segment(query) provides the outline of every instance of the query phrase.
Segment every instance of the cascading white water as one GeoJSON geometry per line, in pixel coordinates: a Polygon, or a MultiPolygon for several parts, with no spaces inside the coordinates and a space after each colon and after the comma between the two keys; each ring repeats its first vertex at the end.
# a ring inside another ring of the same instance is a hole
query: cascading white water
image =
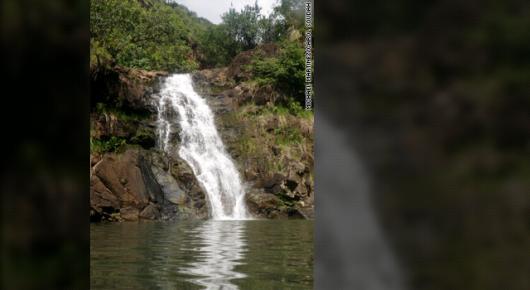
{"type": "Polygon", "coordinates": [[[191,76],[187,74],[173,74],[166,79],[161,89],[158,102],[158,126],[159,142],[163,150],[169,154],[175,149],[172,144],[176,127],[180,128],[180,147],[178,151],[179,156],[189,164],[198,180],[206,191],[212,218],[220,220],[226,219],[230,220],[245,219],[249,218],[246,208],[244,198],[245,192],[238,172],[233,162],[227,153],[214,123],[214,115],[204,99],[197,94],[193,88],[191,76]]]}

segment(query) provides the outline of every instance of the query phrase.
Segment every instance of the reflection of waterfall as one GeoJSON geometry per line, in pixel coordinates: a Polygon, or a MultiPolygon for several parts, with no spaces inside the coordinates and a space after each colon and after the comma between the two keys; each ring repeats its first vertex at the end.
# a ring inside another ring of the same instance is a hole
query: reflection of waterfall
{"type": "Polygon", "coordinates": [[[315,125],[317,135],[315,147],[315,156],[318,156],[317,170],[320,174],[316,176],[315,184],[317,193],[319,188],[326,189],[326,194],[317,195],[318,215],[316,222],[318,234],[315,241],[317,260],[316,258],[315,273],[316,289],[343,289],[394,290],[403,289],[400,270],[395,259],[386,242],[370,201],[371,188],[366,174],[357,155],[346,142],[344,134],[333,126],[327,119],[325,115],[320,114],[315,125]]]}
{"type": "Polygon", "coordinates": [[[191,279],[191,282],[206,287],[206,289],[239,289],[236,285],[232,284],[230,280],[243,278],[247,275],[235,271],[235,266],[244,264],[242,262],[246,250],[245,231],[245,226],[244,221],[208,221],[200,226],[191,230],[190,234],[200,241],[200,247],[191,250],[196,253],[196,261],[179,271],[184,274],[190,274],[199,277],[191,279]]]}
{"type": "Polygon", "coordinates": [[[199,96],[193,89],[192,80],[190,74],[176,74],[167,78],[161,90],[158,106],[158,132],[161,148],[169,154],[173,152],[174,133],[179,126],[181,142],[178,155],[188,163],[207,194],[213,220],[214,219],[244,219],[248,217],[244,199],[244,191],[239,174],[233,162],[225,150],[214,123],[214,115],[204,99],[199,96]]]}

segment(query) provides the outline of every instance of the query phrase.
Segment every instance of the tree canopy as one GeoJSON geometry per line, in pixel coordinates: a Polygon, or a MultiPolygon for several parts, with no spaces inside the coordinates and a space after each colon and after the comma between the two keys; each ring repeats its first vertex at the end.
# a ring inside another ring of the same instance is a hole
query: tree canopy
{"type": "Polygon", "coordinates": [[[192,48],[197,45],[198,40],[196,35],[205,30],[210,23],[195,16],[180,5],[170,5],[158,0],[147,1],[127,0],[92,0],[90,9],[91,53],[91,63],[97,62],[100,57],[110,56],[115,63],[123,66],[158,70],[189,70],[198,68],[199,64],[192,48]]]}
{"type": "Polygon", "coordinates": [[[91,22],[90,26],[91,36],[91,65],[109,62],[124,66],[152,70],[189,71],[201,68],[209,68],[227,65],[240,52],[252,49],[264,43],[291,41],[302,48],[302,42],[298,40],[288,39],[291,31],[303,31],[303,0],[280,0],[270,15],[264,17],[258,4],[248,5],[239,11],[232,8],[222,15],[222,23],[215,25],[200,17],[183,6],[173,2],[158,0],[92,0],[90,11],[91,22]]]}

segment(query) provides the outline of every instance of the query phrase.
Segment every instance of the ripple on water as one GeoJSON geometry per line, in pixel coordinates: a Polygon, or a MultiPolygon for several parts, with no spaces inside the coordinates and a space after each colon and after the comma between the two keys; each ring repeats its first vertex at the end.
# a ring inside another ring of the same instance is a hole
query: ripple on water
{"type": "Polygon", "coordinates": [[[91,289],[287,289],[311,289],[313,284],[313,222],[301,220],[275,221],[216,221],[171,223],[155,222],[109,224],[91,224],[91,289]]]}

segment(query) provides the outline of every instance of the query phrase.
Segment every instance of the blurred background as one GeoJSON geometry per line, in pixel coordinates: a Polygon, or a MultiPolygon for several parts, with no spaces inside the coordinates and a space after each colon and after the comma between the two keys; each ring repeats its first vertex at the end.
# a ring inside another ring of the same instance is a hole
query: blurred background
{"type": "MultiPolygon", "coordinates": [[[[530,101],[530,2],[514,0],[496,1],[451,0],[351,1],[315,1],[315,159],[316,190],[315,289],[530,289],[530,101]]],[[[88,289],[88,153],[88,56],[89,52],[88,1],[3,0],[0,5],[0,22],[2,58],[2,139],[5,149],[1,164],[0,185],[1,190],[0,289],[88,289]]]]}
{"type": "Polygon", "coordinates": [[[69,1],[5,0],[0,2],[0,24],[2,108],[2,151],[0,179],[0,289],[88,289],[89,252],[88,201],[89,132],[88,121],[89,102],[88,95],[88,65],[89,45],[88,16],[88,1],[69,1]]]}
{"type": "Polygon", "coordinates": [[[530,2],[514,0],[500,1],[447,0],[431,1],[382,1],[330,1],[316,1],[315,37],[316,177],[316,287],[323,290],[328,284],[345,289],[530,289],[530,2]],[[363,195],[369,196],[373,216],[359,214],[363,195]],[[341,244],[345,243],[341,253],[333,256],[333,249],[341,244]],[[365,233],[372,224],[375,230],[365,233]],[[331,222],[336,230],[329,231],[331,222]],[[342,145],[332,141],[342,139],[342,145]]]}

